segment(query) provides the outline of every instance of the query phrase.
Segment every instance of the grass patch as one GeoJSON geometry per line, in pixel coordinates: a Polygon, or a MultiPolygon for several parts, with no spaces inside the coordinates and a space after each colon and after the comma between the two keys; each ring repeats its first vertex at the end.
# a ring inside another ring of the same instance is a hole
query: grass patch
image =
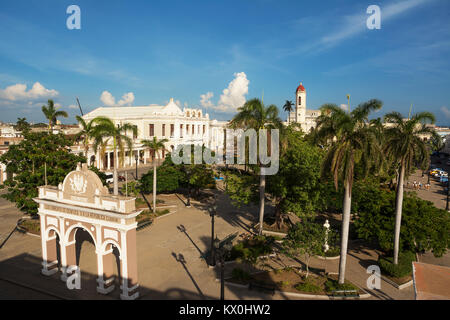
{"type": "Polygon", "coordinates": [[[40,235],[40,220],[38,219],[25,219],[27,220],[23,220],[19,225],[21,227],[27,231],[27,232],[35,234],[40,235]]]}
{"type": "Polygon", "coordinates": [[[383,273],[384,273],[390,277],[395,278],[404,278],[412,275],[412,262],[416,260],[415,254],[412,252],[401,252],[399,256],[398,264],[396,266],[393,262],[393,257],[389,257],[381,256],[379,257],[378,262],[383,273]]]}
{"type": "Polygon", "coordinates": [[[233,246],[229,259],[232,260],[240,259],[251,263],[255,263],[258,257],[266,255],[272,253],[272,245],[275,241],[273,237],[257,236],[252,238],[244,240],[233,246]]]}
{"type": "Polygon", "coordinates": [[[251,275],[247,272],[239,268],[234,268],[232,271],[232,277],[240,282],[245,282],[250,280],[251,279],[251,275]]]}
{"type": "Polygon", "coordinates": [[[142,198],[136,198],[135,200],[135,204],[136,208],[139,208],[148,207],[148,205],[146,201],[142,198]]]}
{"type": "Polygon", "coordinates": [[[339,284],[338,280],[330,278],[329,277],[325,283],[325,288],[327,293],[332,293],[333,291],[344,290],[354,290],[358,291],[358,288],[352,284],[348,282],[346,282],[343,284],[339,284]]]}
{"type": "Polygon", "coordinates": [[[303,282],[299,283],[295,286],[295,289],[302,292],[312,293],[317,294],[322,292],[323,290],[316,282],[312,277],[309,277],[305,279],[304,278],[303,282]]]}
{"type": "Polygon", "coordinates": [[[335,277],[310,273],[306,279],[304,272],[299,271],[295,268],[287,268],[264,272],[251,275],[244,271],[238,268],[235,268],[232,273],[232,277],[230,281],[241,284],[249,284],[254,283],[268,287],[273,287],[277,290],[287,292],[300,293],[318,295],[332,295],[333,291],[342,290],[356,290],[360,295],[364,292],[351,283],[347,281],[344,285],[340,285],[335,277]]]}

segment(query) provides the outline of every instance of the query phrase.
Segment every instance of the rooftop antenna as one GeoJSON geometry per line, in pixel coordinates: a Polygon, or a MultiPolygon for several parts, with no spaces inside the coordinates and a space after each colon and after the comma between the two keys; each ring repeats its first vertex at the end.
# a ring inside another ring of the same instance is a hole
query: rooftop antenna
{"type": "Polygon", "coordinates": [[[76,97],[77,102],[82,116],[84,116],[80,103],[78,97],[76,97]]]}

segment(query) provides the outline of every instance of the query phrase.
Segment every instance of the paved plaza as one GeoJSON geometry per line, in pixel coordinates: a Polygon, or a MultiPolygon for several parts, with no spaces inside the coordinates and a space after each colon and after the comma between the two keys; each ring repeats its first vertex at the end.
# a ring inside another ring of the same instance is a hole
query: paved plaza
{"type": "MultiPolygon", "coordinates": [[[[192,208],[186,208],[184,204],[185,199],[180,194],[178,197],[168,196],[176,201],[175,213],[159,218],[153,225],[137,232],[138,268],[141,299],[219,299],[220,284],[217,280],[219,271],[208,266],[203,256],[210,246],[211,221],[205,206],[194,201],[192,208]],[[179,230],[180,225],[184,227],[185,233],[179,230]]],[[[38,237],[15,232],[0,250],[0,280],[3,288],[0,293],[1,298],[17,299],[118,299],[120,293],[118,287],[108,296],[96,294],[96,259],[94,245],[85,240],[82,245],[80,260],[80,266],[82,273],[82,290],[68,290],[57,274],[50,277],[41,276],[41,243],[38,237]]],[[[250,207],[238,209],[232,206],[227,196],[217,189],[218,199],[218,215],[215,226],[217,236],[221,239],[234,232],[244,233],[248,231],[257,214],[257,207],[250,207]]],[[[366,288],[366,268],[377,261],[377,252],[363,247],[357,242],[350,242],[347,262],[347,278],[362,288],[366,288]]],[[[400,290],[383,281],[381,290],[370,291],[373,299],[414,299],[413,287],[400,290]]],[[[279,294],[271,295],[226,285],[226,299],[293,299],[279,294]]],[[[14,228],[14,224],[21,215],[15,208],[1,211],[2,218],[1,233],[3,237],[14,228]]],[[[329,272],[337,273],[339,260],[322,260],[312,258],[311,267],[325,269],[329,272]]],[[[226,265],[226,276],[231,273],[234,265],[226,265]]],[[[273,258],[266,263],[277,265],[277,258],[273,258]]],[[[287,263],[296,264],[293,260],[287,263]]]]}

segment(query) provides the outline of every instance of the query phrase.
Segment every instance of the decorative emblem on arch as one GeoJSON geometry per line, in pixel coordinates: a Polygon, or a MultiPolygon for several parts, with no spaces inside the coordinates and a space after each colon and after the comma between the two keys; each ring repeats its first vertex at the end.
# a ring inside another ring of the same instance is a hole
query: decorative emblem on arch
{"type": "Polygon", "coordinates": [[[87,180],[81,175],[74,175],[73,178],[69,178],[70,186],[71,184],[72,191],[78,194],[84,193],[86,192],[87,184],[87,180]]]}

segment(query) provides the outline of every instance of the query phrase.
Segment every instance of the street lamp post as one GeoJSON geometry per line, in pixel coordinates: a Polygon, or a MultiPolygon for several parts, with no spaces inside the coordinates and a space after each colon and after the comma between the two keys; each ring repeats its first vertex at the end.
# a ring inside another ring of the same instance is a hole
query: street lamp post
{"type": "Polygon", "coordinates": [[[211,251],[210,266],[214,266],[216,265],[215,252],[214,232],[214,219],[217,209],[217,207],[215,203],[210,210],[211,222],[211,251]]]}
{"type": "Polygon", "coordinates": [[[224,274],[225,258],[227,255],[231,250],[232,246],[231,242],[228,241],[221,246],[220,247],[220,242],[217,238],[214,240],[215,252],[219,257],[220,267],[221,286],[220,293],[220,300],[224,300],[224,274]]]}
{"type": "Polygon", "coordinates": [[[136,168],[136,182],[138,179],[138,161],[139,157],[137,153],[135,154],[136,168]]]}

